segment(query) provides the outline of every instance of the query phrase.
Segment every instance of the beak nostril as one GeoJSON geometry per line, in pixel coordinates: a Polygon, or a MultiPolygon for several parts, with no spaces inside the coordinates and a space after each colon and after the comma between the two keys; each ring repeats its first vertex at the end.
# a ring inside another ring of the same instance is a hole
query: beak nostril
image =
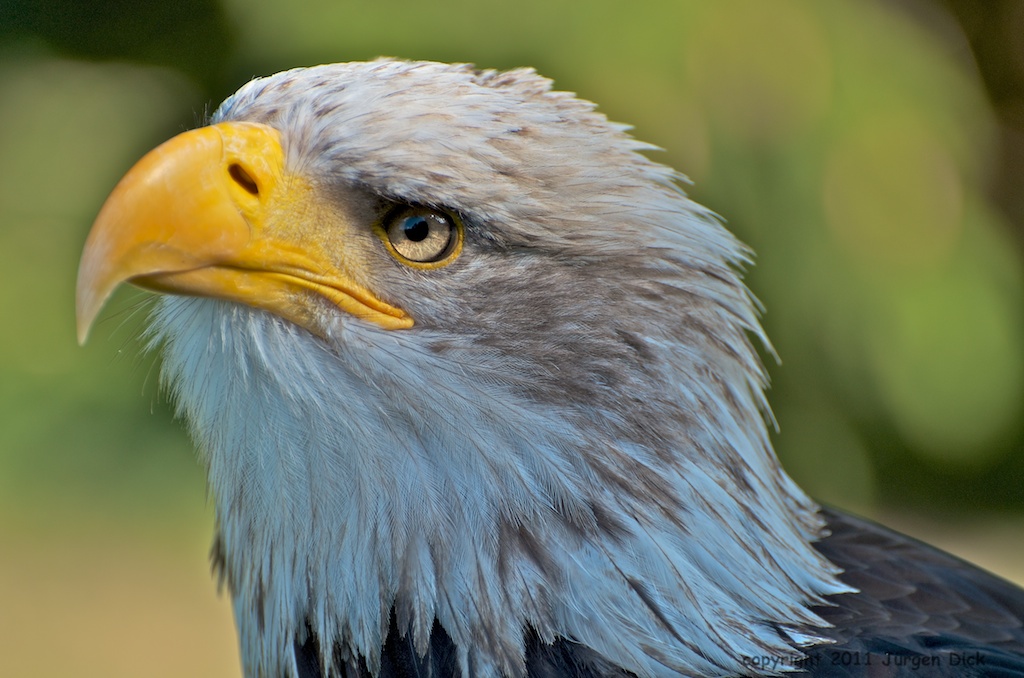
{"type": "Polygon", "coordinates": [[[232,163],[228,169],[229,174],[234,181],[250,194],[256,196],[259,194],[259,186],[249,173],[238,163],[232,163]]]}

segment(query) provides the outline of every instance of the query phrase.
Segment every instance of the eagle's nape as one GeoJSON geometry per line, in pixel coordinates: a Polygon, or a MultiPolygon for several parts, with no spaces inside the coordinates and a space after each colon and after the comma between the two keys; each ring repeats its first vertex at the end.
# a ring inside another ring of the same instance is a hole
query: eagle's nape
{"type": "Polygon", "coordinates": [[[647,148],[581,101],[528,70],[501,73],[441,64],[382,60],[299,69],[250,82],[219,108],[210,126],[178,136],[143,159],[114,190],[89,237],[80,271],[78,305],[82,338],[112,289],[125,280],[164,293],[152,317],[151,342],[165,353],[163,373],[207,465],[217,511],[216,563],[232,594],[246,675],[715,676],[805,671],[814,675],[917,675],[1024,675],[1024,593],[1004,581],[903,536],[833,510],[821,510],[779,468],[765,430],[765,375],[750,337],[764,341],[755,305],[737,273],[748,253],[713,217],[678,190],[679,175],[639,153],[647,148]]]}

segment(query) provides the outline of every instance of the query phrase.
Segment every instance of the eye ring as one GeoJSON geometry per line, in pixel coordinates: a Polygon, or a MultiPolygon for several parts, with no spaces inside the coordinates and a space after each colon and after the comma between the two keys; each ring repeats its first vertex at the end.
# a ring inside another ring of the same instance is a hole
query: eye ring
{"type": "Polygon", "coordinates": [[[461,250],[463,238],[463,227],[459,219],[451,213],[423,206],[402,205],[387,213],[380,224],[378,233],[390,254],[402,263],[417,268],[430,269],[445,266],[456,258],[461,250]]]}

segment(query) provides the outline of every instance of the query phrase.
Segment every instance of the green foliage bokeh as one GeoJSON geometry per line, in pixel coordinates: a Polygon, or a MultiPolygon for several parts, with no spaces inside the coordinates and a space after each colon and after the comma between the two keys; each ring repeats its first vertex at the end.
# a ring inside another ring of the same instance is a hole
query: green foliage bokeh
{"type": "MultiPolygon", "coordinates": [[[[471,62],[490,69],[532,65],[562,88],[597,102],[610,119],[635,124],[635,136],[666,149],[654,157],[690,175],[692,196],[714,209],[757,254],[746,278],[765,308],[764,321],[781,363],[767,350],[778,454],[796,481],[819,499],[868,513],[896,507],[956,518],[985,511],[1024,516],[1024,225],[1004,215],[1024,212],[1024,158],[1007,158],[999,123],[959,26],[930,0],[656,0],[640,2],[548,0],[488,1],[188,0],[170,3],[120,0],[0,0],[0,493],[0,673],[7,675],[239,675],[227,604],[216,601],[201,555],[212,523],[201,468],[159,385],[159,360],[142,349],[148,295],[129,288],[117,292],[83,349],[75,343],[74,288],[78,256],[92,220],[116,180],[146,151],[174,134],[201,124],[216,104],[250,78],[301,65],[389,56],[471,62]]],[[[1001,41],[977,39],[978,21],[970,22],[972,46],[994,69],[982,71],[996,101],[1024,101],[1010,91],[1015,67],[1024,82],[1024,13],[1007,0],[980,3],[934,0],[996,17],[1003,40],[1020,59],[1001,59],[1001,41]]],[[[1010,528],[1001,544],[1019,543],[1019,528],[1010,528]]]]}
{"type": "Polygon", "coordinates": [[[906,11],[862,0],[758,3],[741,0],[622,3],[610,1],[382,2],[195,0],[181,4],[16,2],[7,3],[0,33],[0,312],[0,503],[14,516],[28,507],[83,506],[117,515],[165,510],[203,483],[186,440],[158,389],[158,368],[135,339],[144,322],[144,294],[123,291],[83,351],[73,343],[73,289],[77,256],[93,215],[118,177],[150,146],[197,123],[230,91],[252,77],[287,67],[388,55],[475,63],[497,69],[532,64],[563,88],[597,102],[611,118],[635,124],[635,135],[667,150],[656,156],[692,177],[691,194],[715,209],[758,254],[747,279],[766,308],[764,320],[782,364],[766,355],[773,378],[771,399],[780,427],[776,446],[799,483],[824,500],[868,510],[881,500],[962,510],[977,507],[1021,510],[1024,469],[1024,283],[1020,243],[985,191],[997,144],[995,120],[977,75],[956,45],[906,11]]]}

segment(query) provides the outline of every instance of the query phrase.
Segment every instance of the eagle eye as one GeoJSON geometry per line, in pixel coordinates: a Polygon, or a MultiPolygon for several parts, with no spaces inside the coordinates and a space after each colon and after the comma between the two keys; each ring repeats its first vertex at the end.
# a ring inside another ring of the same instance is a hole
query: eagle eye
{"type": "Polygon", "coordinates": [[[452,214],[422,206],[402,206],[388,213],[383,220],[382,227],[385,242],[390,252],[401,262],[412,266],[432,268],[444,265],[455,259],[461,249],[462,237],[462,225],[452,214]]]}

